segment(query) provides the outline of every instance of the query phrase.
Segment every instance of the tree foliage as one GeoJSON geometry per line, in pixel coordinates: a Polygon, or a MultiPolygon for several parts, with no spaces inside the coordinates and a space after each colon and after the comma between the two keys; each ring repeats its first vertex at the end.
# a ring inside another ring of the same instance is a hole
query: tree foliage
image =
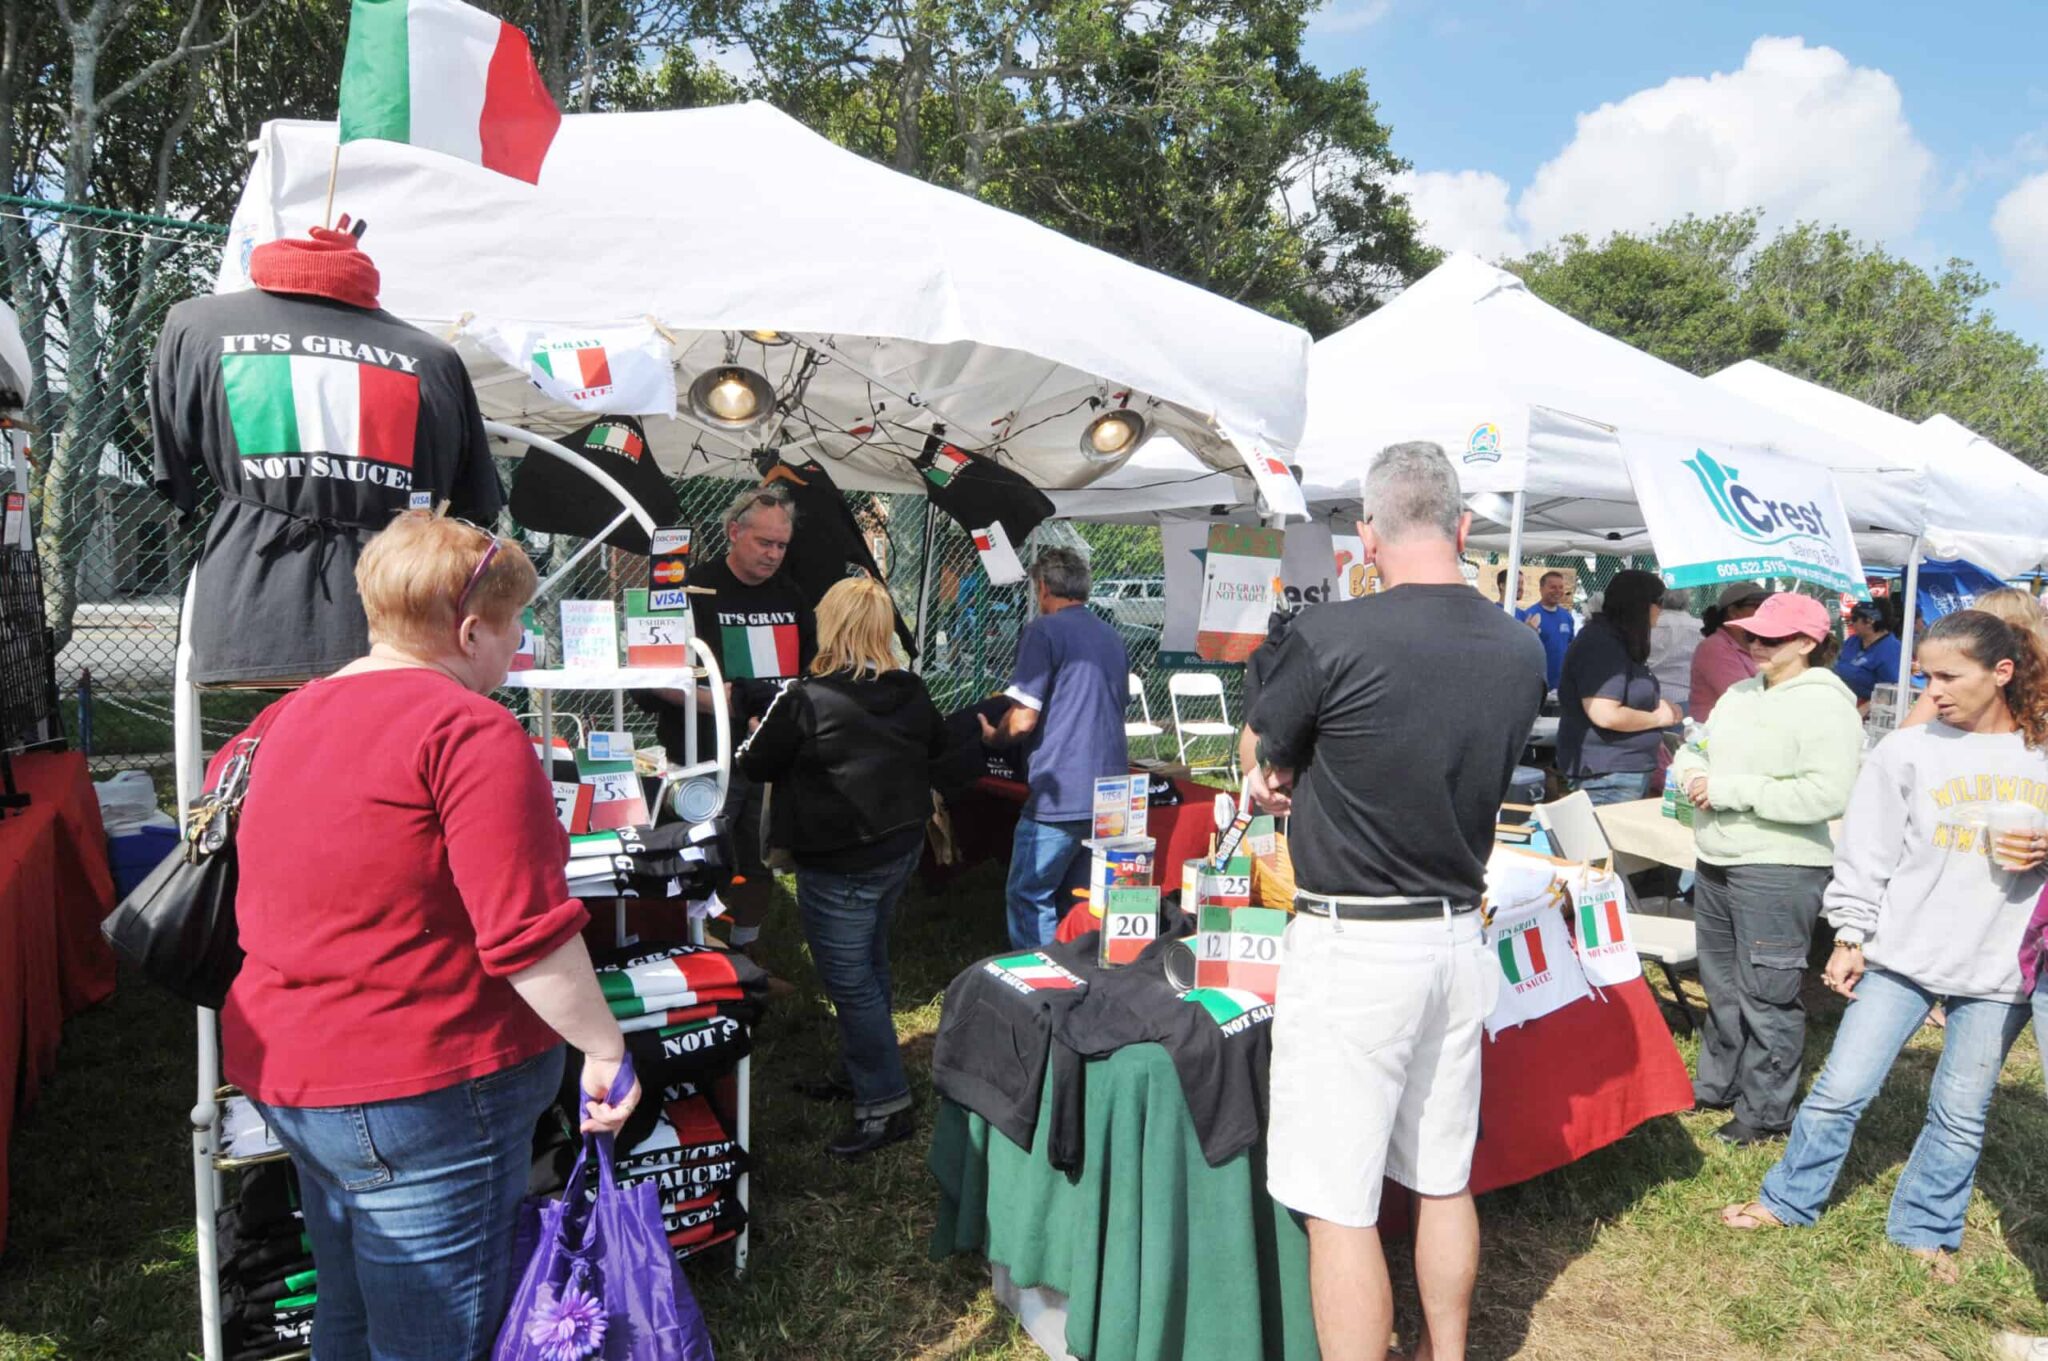
{"type": "Polygon", "coordinates": [[[1647,233],[1618,233],[1596,243],[1578,235],[1508,264],[1541,297],[1592,326],[1702,376],[1752,357],[1915,422],[1943,412],[2035,466],[2048,467],[2048,381],[2039,349],[2001,327],[1985,304],[1993,286],[1966,261],[1951,259],[1935,274],[1835,228],[1800,223],[1764,239],[1755,213],[1686,219],[1647,233]]]}

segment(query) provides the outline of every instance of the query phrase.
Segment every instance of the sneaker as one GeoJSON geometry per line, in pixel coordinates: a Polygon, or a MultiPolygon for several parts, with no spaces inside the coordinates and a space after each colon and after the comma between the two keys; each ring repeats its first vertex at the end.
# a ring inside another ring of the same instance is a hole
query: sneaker
{"type": "Polygon", "coordinates": [[[1994,1340],[1994,1354],[2002,1361],[2048,1361],[2048,1337],[2007,1332],[2000,1332],[1994,1340]]]}
{"type": "Polygon", "coordinates": [[[1714,1137],[1735,1147],[1748,1147],[1768,1142],[1782,1137],[1782,1132],[1761,1130],[1750,1126],[1738,1118],[1732,1118],[1714,1131],[1714,1137]]]}
{"type": "Polygon", "coordinates": [[[887,1146],[911,1138],[915,1125],[912,1111],[907,1109],[885,1116],[857,1119],[837,1134],[826,1146],[827,1154],[843,1159],[858,1159],[887,1146]]]}

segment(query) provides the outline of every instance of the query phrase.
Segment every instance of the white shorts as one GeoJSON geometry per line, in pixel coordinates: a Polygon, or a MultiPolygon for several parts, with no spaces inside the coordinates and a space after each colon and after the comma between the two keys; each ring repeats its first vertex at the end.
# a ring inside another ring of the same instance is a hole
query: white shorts
{"type": "Polygon", "coordinates": [[[1268,1190],[1276,1200],[1302,1214],[1353,1228],[1376,1225],[1384,1176],[1424,1195],[1453,1195],[1467,1186],[1478,1125],[1482,1023],[1490,1011],[1498,980],[1485,966],[1478,912],[1448,919],[1365,923],[1298,914],[1284,935],[1274,1017],[1268,1140],[1268,1190]]]}

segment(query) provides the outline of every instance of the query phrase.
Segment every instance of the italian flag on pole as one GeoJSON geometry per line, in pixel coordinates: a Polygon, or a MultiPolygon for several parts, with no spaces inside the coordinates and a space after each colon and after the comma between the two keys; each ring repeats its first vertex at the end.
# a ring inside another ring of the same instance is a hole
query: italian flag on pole
{"type": "Polygon", "coordinates": [[[339,141],[367,138],[401,142],[455,156],[499,173],[535,184],[561,118],[534,65],[526,35],[519,29],[457,0],[353,0],[339,99],[339,141]]]}

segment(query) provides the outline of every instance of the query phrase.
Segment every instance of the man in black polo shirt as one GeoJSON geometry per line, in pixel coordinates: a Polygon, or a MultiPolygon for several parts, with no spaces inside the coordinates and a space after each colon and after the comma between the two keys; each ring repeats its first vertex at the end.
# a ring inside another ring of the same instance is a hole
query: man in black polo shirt
{"type": "Polygon", "coordinates": [[[1383,1176],[1418,1194],[1415,1263],[1426,1331],[1414,1356],[1439,1361],[1462,1359],[1480,1240],[1468,1179],[1477,1130],[1481,1028],[1497,981],[1483,959],[1478,909],[1497,811],[1546,691],[1544,649],[1536,636],[1464,582],[1459,558],[1469,526],[1452,463],[1436,444],[1403,443],[1382,451],[1364,478],[1361,538],[1385,585],[1377,595],[1302,611],[1280,647],[1251,716],[1263,764],[1249,777],[1253,799],[1292,815],[1290,833],[1298,911],[1284,938],[1273,1029],[1268,1176],[1270,1194],[1308,1219],[1312,1301],[1324,1361],[1381,1361],[1393,1321],[1392,1290],[1376,1227],[1383,1176]]]}

